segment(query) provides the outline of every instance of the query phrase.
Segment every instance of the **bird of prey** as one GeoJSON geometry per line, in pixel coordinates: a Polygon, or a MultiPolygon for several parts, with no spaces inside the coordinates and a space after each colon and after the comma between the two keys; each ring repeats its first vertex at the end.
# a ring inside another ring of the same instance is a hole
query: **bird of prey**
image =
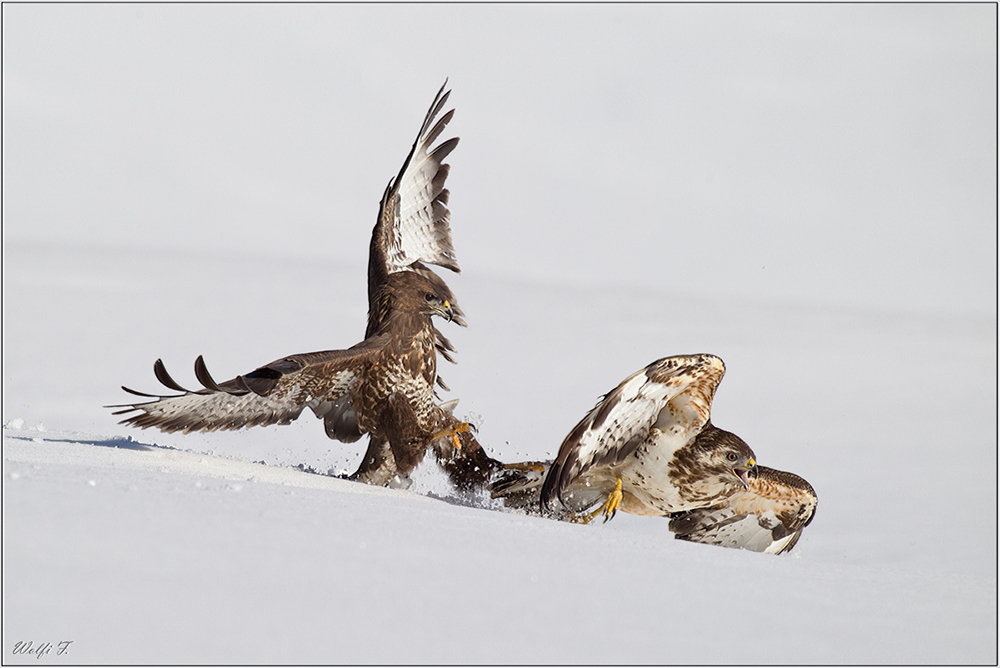
{"type": "Polygon", "coordinates": [[[445,387],[437,374],[436,353],[453,362],[454,347],[430,321],[436,315],[465,326],[463,315],[446,283],[423,263],[434,264],[458,272],[449,223],[448,190],[443,187],[450,168],[443,161],[459,142],[456,137],[432,146],[454,114],[452,109],[435,122],[450,93],[442,86],[429,110],[411,150],[397,176],[390,181],[383,195],[370,246],[368,276],[369,315],[364,340],[348,349],[289,355],[220,384],[211,377],[201,356],[195,361],[195,375],[204,388],[191,392],[172,380],[160,359],[153,367],[158,380],[178,395],[152,395],[122,388],[149,401],[117,406],[116,414],[130,414],[120,422],[142,428],[155,427],[167,432],[230,430],[259,425],[288,424],[308,407],[323,421],[328,437],[350,443],[368,433],[371,444],[359,470],[352,477],[369,483],[384,484],[394,476],[405,477],[421,461],[428,446],[439,440],[461,448],[464,439],[471,457],[479,446],[467,433],[468,427],[435,402],[435,383],[445,387]]]}
{"type": "MultiPolygon", "coordinates": [[[[463,313],[451,291],[442,279],[423,263],[430,263],[460,273],[452,239],[447,206],[450,192],[443,187],[451,167],[442,161],[457,146],[458,138],[452,138],[431,149],[432,144],[453,116],[454,110],[449,111],[431,128],[433,121],[447,101],[451,91],[445,91],[446,81],[428,111],[418,137],[397,176],[389,182],[381,201],[379,215],[371,237],[368,270],[369,311],[366,339],[380,326],[385,314],[375,298],[391,275],[400,272],[415,272],[435,284],[439,293],[447,296],[454,312],[453,322],[466,327],[463,313]]],[[[481,486],[501,464],[487,455],[472,433],[469,424],[455,418],[452,411],[458,400],[453,400],[433,409],[435,423],[442,426],[437,433],[450,435],[450,439],[431,438],[439,462],[457,488],[464,489],[481,486]]],[[[372,433],[367,451],[352,479],[381,486],[401,474],[391,447],[385,439],[372,433]]],[[[449,340],[435,327],[435,347],[443,358],[454,363],[452,355],[456,350],[449,340]]],[[[444,390],[450,389],[439,375],[435,381],[444,390]]]]}
{"type": "Polygon", "coordinates": [[[811,485],[799,476],[758,465],[758,475],[750,479],[748,489],[730,497],[724,504],[672,514],[669,527],[678,539],[777,554],[790,551],[796,544],[803,530],[813,519],[817,503],[817,497],[811,485]]]}
{"type": "Polygon", "coordinates": [[[530,462],[508,465],[492,486],[493,496],[514,507],[539,507],[543,513],[572,521],[589,521],[602,514],[607,522],[620,509],[631,514],[672,517],[670,527],[680,539],[772,552],[791,549],[816,507],[816,496],[810,485],[797,476],[758,466],[754,452],[740,437],[711,424],[711,402],[726,369],[721,359],[711,354],[664,357],[629,377],[604,397],[565,438],[554,462],[530,462]]]}

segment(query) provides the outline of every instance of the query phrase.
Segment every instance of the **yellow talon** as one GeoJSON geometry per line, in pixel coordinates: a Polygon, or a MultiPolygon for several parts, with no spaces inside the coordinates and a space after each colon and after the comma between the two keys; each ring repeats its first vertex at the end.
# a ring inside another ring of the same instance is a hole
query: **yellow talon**
{"type": "Polygon", "coordinates": [[[604,523],[613,517],[619,508],[623,499],[622,486],[622,481],[620,477],[617,480],[616,488],[610,494],[604,505],[600,506],[588,513],[575,515],[567,520],[573,523],[588,524],[595,520],[600,515],[605,515],[604,523]]]}
{"type": "Polygon", "coordinates": [[[461,441],[458,434],[464,432],[468,432],[474,430],[474,426],[467,422],[460,422],[445,428],[433,434],[430,440],[433,441],[439,438],[451,436],[453,445],[457,451],[461,451],[461,441]]]}
{"type": "Polygon", "coordinates": [[[621,477],[618,477],[615,490],[611,492],[604,506],[604,513],[605,517],[604,522],[612,519],[621,505],[623,497],[622,488],[622,481],[621,477]]]}

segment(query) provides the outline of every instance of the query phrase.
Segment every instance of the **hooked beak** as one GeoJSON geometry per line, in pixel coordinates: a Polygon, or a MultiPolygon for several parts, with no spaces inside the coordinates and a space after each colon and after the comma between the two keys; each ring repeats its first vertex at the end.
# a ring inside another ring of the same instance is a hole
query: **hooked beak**
{"type": "Polygon", "coordinates": [[[464,314],[460,308],[456,304],[452,304],[446,300],[445,306],[449,309],[450,316],[447,320],[463,327],[467,327],[467,323],[464,318],[464,314]]]}
{"type": "Polygon", "coordinates": [[[434,312],[450,322],[454,319],[455,313],[453,308],[448,300],[445,300],[441,307],[433,306],[432,308],[434,312]]]}
{"type": "Polygon", "coordinates": [[[749,476],[752,474],[754,478],[758,477],[758,468],[754,459],[750,459],[748,462],[748,467],[734,467],[732,470],[733,474],[740,480],[745,490],[749,490],[749,476]]]}

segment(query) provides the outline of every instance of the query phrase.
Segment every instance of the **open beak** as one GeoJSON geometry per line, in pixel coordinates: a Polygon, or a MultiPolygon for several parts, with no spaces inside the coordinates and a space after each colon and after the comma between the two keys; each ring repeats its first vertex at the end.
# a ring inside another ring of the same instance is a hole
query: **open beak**
{"type": "Polygon", "coordinates": [[[748,460],[748,467],[735,467],[731,470],[735,476],[739,478],[744,487],[745,491],[749,489],[749,478],[751,474],[754,478],[758,477],[758,468],[754,459],[748,460]]]}

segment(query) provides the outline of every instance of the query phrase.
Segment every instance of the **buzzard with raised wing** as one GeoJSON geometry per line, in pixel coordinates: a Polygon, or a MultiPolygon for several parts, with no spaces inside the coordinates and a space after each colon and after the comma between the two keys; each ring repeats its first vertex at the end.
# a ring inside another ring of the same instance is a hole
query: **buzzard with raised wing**
{"type": "MultiPolygon", "coordinates": [[[[438,293],[448,296],[457,325],[466,326],[463,313],[450,289],[425,263],[433,264],[460,273],[453,245],[447,205],[450,192],[443,186],[451,168],[443,161],[458,144],[459,138],[452,138],[430,148],[454,115],[453,109],[434,122],[451,93],[444,90],[447,82],[439,91],[426,116],[413,146],[397,176],[389,182],[381,200],[379,215],[371,237],[368,270],[369,313],[366,337],[378,328],[385,314],[373,298],[392,275],[401,272],[414,272],[435,283],[438,293]]],[[[484,484],[492,473],[503,465],[487,455],[472,433],[469,424],[454,417],[452,411],[457,399],[435,408],[435,422],[443,426],[438,433],[450,436],[432,438],[438,460],[457,487],[466,489],[484,484]]],[[[400,474],[388,441],[372,435],[368,448],[357,471],[351,477],[356,480],[381,485],[400,474]]],[[[445,360],[454,363],[454,346],[438,329],[434,328],[436,350],[445,360]]],[[[439,375],[436,383],[443,389],[449,389],[439,375]]]]}
{"type": "Polygon", "coordinates": [[[815,509],[815,494],[803,479],[766,468],[763,476],[750,447],[736,435],[712,425],[710,418],[712,400],[725,371],[721,358],[704,354],[663,358],[632,375],[605,396],[566,437],[554,462],[531,462],[509,465],[492,486],[493,496],[504,499],[507,506],[529,508],[536,505],[545,514],[572,521],[589,521],[602,514],[610,520],[619,509],[632,514],[672,517],[671,527],[681,539],[752,549],[767,548],[763,539],[752,536],[748,525],[738,529],[734,524],[749,517],[772,530],[773,542],[784,541],[780,548],[789,549],[795,543],[786,536],[800,533],[815,509]]]}
{"type": "Polygon", "coordinates": [[[350,443],[368,433],[372,446],[353,478],[381,485],[396,475],[404,477],[421,461],[428,446],[438,441],[466,447],[469,457],[477,451],[467,427],[435,402],[435,383],[445,387],[437,375],[436,352],[453,362],[454,347],[430,321],[434,315],[465,325],[462,314],[445,282],[425,266],[424,262],[459,271],[452,244],[445,181],[450,167],[442,162],[458,143],[457,137],[431,147],[451,118],[453,110],[434,122],[448,98],[443,85],[429,110],[404,165],[384,193],[370,248],[368,292],[369,312],[365,340],[348,349],[291,355],[219,384],[210,375],[201,357],[195,362],[195,374],[203,388],[191,392],[172,380],[160,359],[153,368],[162,385],[182,394],[167,396],[151,395],[124,388],[130,393],[153,400],[120,406],[116,414],[130,414],[121,423],[143,428],[155,427],[168,432],[231,430],[260,425],[289,424],[307,407],[323,420],[328,437],[350,443]]]}

